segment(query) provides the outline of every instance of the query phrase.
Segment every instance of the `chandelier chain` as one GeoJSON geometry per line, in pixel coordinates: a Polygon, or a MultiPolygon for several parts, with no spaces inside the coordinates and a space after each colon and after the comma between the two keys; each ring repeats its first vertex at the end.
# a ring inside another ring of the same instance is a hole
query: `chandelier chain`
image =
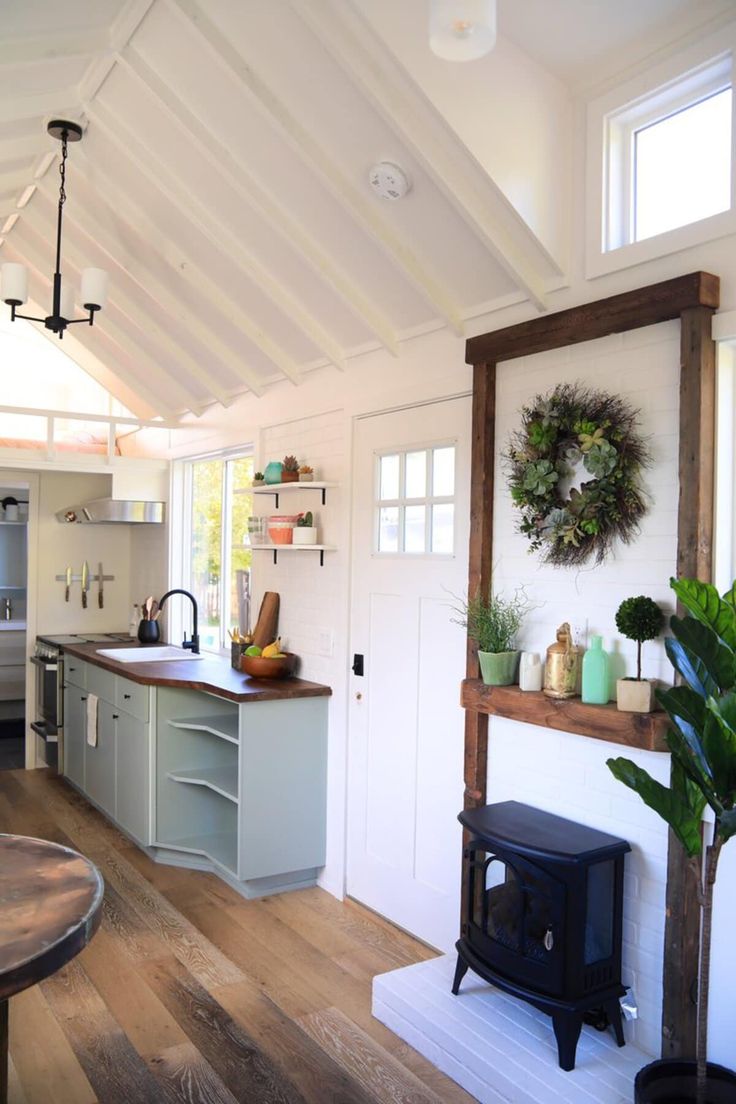
{"type": "Polygon", "coordinates": [[[59,167],[60,180],[59,205],[63,206],[66,200],[65,183],[67,152],[67,139],[66,132],[64,130],[62,140],[62,155],[59,167]]]}

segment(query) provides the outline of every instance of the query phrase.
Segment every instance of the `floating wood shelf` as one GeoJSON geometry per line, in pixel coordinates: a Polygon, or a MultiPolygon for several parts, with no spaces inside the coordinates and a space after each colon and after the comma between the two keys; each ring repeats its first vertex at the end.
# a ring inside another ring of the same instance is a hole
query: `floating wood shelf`
{"type": "Polygon", "coordinates": [[[560,700],[550,698],[539,692],[522,692],[518,686],[487,686],[481,680],[467,679],[462,682],[461,704],[465,709],[561,731],[569,732],[634,748],[660,752],[668,752],[665,736],[668,726],[668,718],[664,712],[642,714],[619,711],[615,704],[599,705],[585,704],[578,698],[560,700]]]}
{"type": "Polygon", "coordinates": [[[236,489],[233,493],[238,494],[271,495],[275,498],[275,508],[279,508],[279,497],[281,493],[308,490],[315,490],[320,492],[322,505],[326,505],[326,489],[338,487],[339,483],[327,481],[318,481],[312,480],[303,482],[298,480],[284,483],[272,484],[262,484],[245,488],[236,489]]]}

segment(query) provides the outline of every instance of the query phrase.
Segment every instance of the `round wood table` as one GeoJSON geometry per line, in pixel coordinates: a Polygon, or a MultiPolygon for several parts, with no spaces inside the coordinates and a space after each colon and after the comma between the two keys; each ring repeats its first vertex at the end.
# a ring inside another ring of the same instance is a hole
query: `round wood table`
{"type": "Polygon", "coordinates": [[[51,975],[78,954],[92,938],[100,923],[104,886],[100,873],[91,862],[73,850],[51,842],[21,836],[0,834],[0,1104],[6,1104],[8,1088],[8,1001],[10,997],[51,975]]]}

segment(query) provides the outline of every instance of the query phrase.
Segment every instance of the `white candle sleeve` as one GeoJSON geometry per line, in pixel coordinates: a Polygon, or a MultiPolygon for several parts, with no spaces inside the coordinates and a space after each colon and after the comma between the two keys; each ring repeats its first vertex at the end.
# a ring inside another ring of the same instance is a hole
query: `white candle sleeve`
{"type": "Polygon", "coordinates": [[[108,273],[98,268],[88,268],[82,271],[81,286],[81,301],[85,309],[96,308],[102,308],[105,304],[107,296],[108,280],[108,273]]]}
{"type": "Polygon", "coordinates": [[[6,302],[15,302],[23,305],[28,299],[28,272],[25,265],[7,262],[0,266],[0,282],[2,299],[6,302]]]}
{"type": "Polygon", "coordinates": [[[74,289],[68,282],[63,280],[62,283],[60,299],[60,313],[63,318],[70,320],[73,318],[75,311],[75,302],[74,289]]]}

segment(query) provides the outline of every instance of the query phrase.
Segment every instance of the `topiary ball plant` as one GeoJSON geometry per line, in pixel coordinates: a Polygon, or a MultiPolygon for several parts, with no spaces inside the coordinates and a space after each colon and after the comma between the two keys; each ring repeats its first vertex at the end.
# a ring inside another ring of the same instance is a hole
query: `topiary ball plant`
{"type": "Polygon", "coordinates": [[[664,625],[664,614],[660,606],[649,597],[643,595],[626,599],[621,603],[615,616],[616,627],[627,638],[637,642],[637,672],[636,681],[642,681],[641,668],[641,655],[643,642],[655,639],[661,632],[664,625]]]}

